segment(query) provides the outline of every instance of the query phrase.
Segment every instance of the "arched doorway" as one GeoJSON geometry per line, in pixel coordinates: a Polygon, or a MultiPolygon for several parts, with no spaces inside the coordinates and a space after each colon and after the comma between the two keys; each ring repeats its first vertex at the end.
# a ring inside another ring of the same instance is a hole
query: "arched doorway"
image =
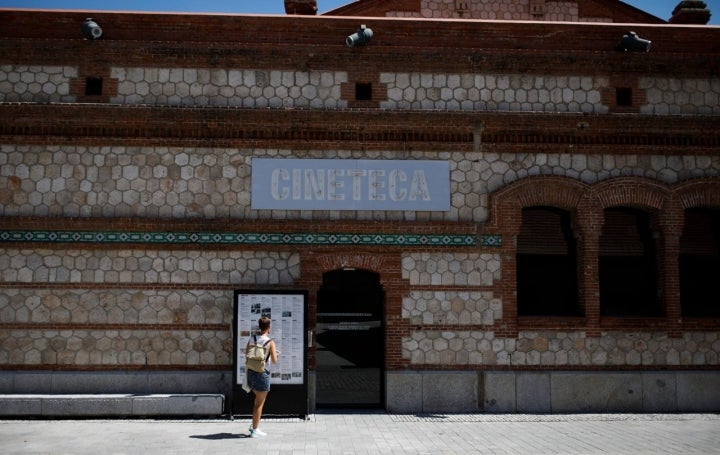
{"type": "Polygon", "coordinates": [[[364,270],[342,269],[325,273],[317,298],[316,345],[316,403],[317,407],[359,407],[370,408],[383,407],[384,399],[384,292],[380,283],[379,274],[364,270]]]}

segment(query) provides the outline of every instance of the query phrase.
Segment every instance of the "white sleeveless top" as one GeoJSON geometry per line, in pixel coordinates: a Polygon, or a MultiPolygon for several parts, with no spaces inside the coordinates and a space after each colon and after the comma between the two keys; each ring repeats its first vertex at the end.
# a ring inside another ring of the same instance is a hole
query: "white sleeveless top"
{"type": "Polygon", "coordinates": [[[263,345],[272,338],[267,335],[251,335],[249,339],[248,338],[248,343],[253,343],[255,339],[256,336],[257,338],[257,344],[263,345]]]}

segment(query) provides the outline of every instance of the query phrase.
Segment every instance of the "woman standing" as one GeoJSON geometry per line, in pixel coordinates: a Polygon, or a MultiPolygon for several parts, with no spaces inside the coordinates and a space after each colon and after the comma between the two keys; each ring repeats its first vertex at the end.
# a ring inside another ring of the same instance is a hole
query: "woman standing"
{"type": "MultiPolygon", "coordinates": [[[[259,426],[262,414],[263,407],[270,388],[270,374],[267,369],[263,372],[256,372],[246,368],[246,373],[249,386],[255,395],[253,410],[252,424],[250,427],[250,437],[255,437],[266,436],[266,433],[260,430],[259,426]]],[[[259,326],[259,333],[248,340],[248,347],[250,344],[267,345],[269,348],[269,360],[273,363],[277,363],[278,355],[274,341],[269,337],[269,333],[271,326],[271,320],[267,317],[261,317],[258,322],[259,326]]]]}

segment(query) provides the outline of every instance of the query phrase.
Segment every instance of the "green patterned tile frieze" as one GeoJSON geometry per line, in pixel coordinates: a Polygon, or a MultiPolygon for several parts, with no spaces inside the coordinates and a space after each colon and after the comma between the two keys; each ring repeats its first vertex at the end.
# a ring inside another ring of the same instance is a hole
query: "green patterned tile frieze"
{"type": "MultiPolygon", "coordinates": [[[[0,230],[0,242],[81,243],[112,244],[139,243],[166,244],[214,244],[247,245],[358,245],[403,246],[477,246],[477,236],[470,234],[397,234],[375,233],[239,233],[217,232],[131,232],[109,231],[52,231],[30,230],[0,230]]],[[[502,246],[501,236],[480,236],[481,246],[496,247],[502,246]]]]}
{"type": "Polygon", "coordinates": [[[481,245],[485,247],[502,247],[502,235],[481,235],[480,237],[481,245]]]}

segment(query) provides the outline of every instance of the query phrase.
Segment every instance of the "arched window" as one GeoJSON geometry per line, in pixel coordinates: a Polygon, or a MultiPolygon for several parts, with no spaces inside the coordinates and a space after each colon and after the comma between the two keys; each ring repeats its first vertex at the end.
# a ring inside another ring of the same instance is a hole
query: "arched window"
{"type": "Polygon", "coordinates": [[[680,241],[680,250],[679,265],[681,310],[683,316],[694,317],[720,317],[720,301],[715,287],[720,276],[720,210],[697,208],[685,209],[684,215],[685,219],[683,232],[680,241]]]}
{"type": "Polygon", "coordinates": [[[612,207],[604,210],[604,220],[599,248],[599,270],[601,314],[607,316],[662,316],[663,309],[658,289],[658,269],[655,239],[650,226],[650,215],[644,211],[627,207],[612,207]]]}
{"type": "Polygon", "coordinates": [[[522,209],[522,223],[517,242],[517,299],[519,316],[547,315],[568,316],[581,315],[578,297],[577,264],[576,244],[571,225],[571,216],[569,212],[554,207],[537,206],[522,209]]]}

